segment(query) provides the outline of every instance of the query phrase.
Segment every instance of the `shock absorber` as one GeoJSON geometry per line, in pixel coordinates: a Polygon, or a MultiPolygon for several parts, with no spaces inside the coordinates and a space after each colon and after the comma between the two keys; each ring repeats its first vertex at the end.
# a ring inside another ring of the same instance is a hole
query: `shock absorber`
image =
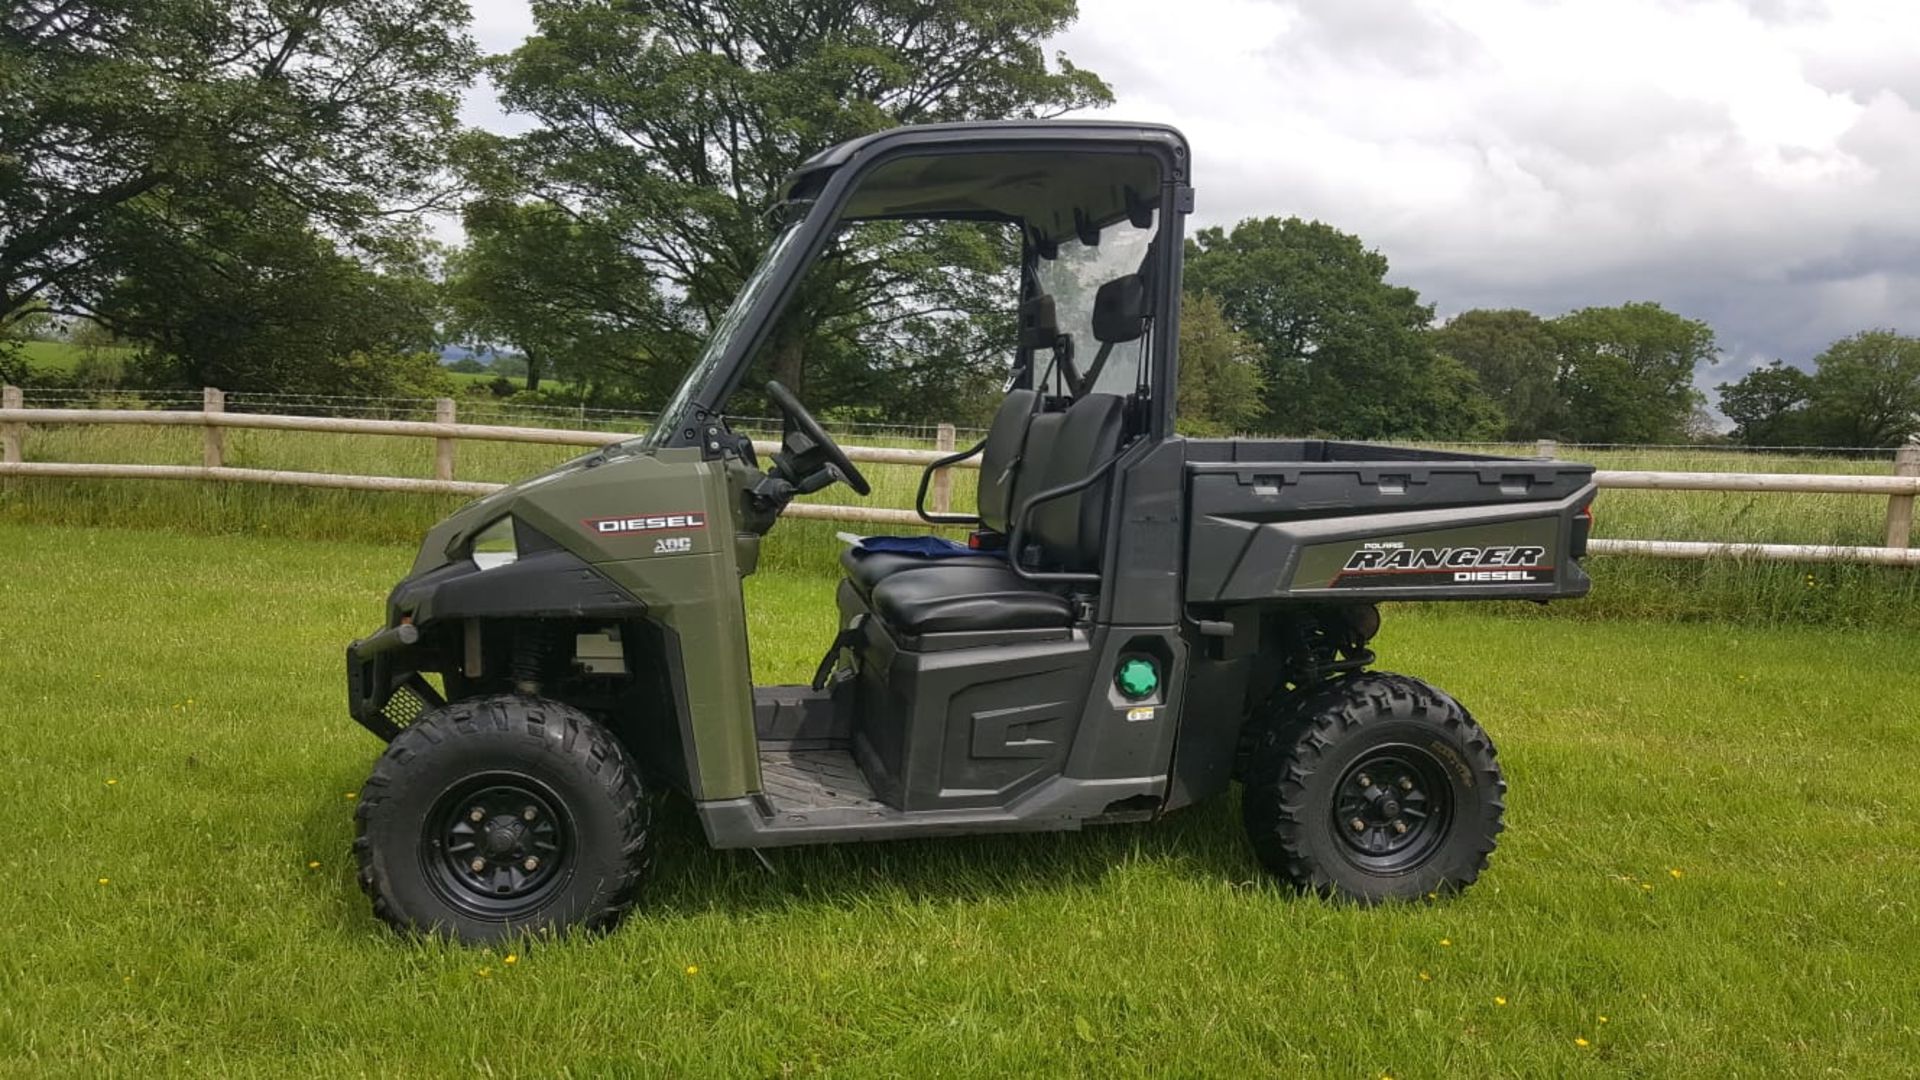
{"type": "Polygon", "coordinates": [[[545,674],[551,670],[557,636],[554,629],[538,622],[524,623],[516,629],[510,667],[511,678],[515,692],[527,696],[539,696],[542,692],[545,674]]]}

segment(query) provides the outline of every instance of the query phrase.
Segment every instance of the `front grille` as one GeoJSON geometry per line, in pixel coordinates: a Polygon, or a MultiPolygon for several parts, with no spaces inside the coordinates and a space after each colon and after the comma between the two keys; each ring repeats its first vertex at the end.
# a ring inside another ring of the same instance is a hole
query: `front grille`
{"type": "Polygon", "coordinates": [[[413,723],[427,710],[444,704],[444,700],[438,692],[418,674],[413,674],[399,684],[381,710],[381,715],[396,728],[403,729],[413,723]]]}

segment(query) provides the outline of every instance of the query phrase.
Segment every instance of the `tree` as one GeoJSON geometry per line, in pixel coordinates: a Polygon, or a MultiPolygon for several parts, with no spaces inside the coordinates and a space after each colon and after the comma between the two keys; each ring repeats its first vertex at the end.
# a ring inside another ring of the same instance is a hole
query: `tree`
{"type": "Polygon", "coordinates": [[[1260,366],[1261,354],[1257,345],[1234,328],[1215,299],[1204,294],[1184,296],[1180,314],[1178,412],[1180,430],[1192,435],[1225,436],[1250,430],[1263,416],[1265,381],[1260,366]]]}
{"type": "Polygon", "coordinates": [[[537,392],[543,377],[551,373],[578,383],[633,374],[644,354],[643,337],[631,314],[653,308],[656,297],[649,281],[623,262],[615,239],[603,230],[584,228],[560,206],[547,202],[488,199],[471,202],[463,212],[468,244],[450,260],[447,287],[455,337],[476,346],[510,346],[525,359],[525,389],[537,392]]]}
{"type": "Polygon", "coordinates": [[[56,339],[61,329],[61,321],[52,314],[41,301],[32,301],[15,312],[12,317],[4,326],[0,326],[0,339],[19,342],[56,339]]]}
{"type": "Polygon", "coordinates": [[[1552,432],[1560,410],[1556,379],[1559,363],[1559,343],[1548,323],[1524,309],[1488,310],[1466,310],[1432,333],[1433,346],[1442,354],[1460,362],[1475,376],[1477,383],[1501,412],[1500,437],[1509,440],[1531,440],[1552,432]]]}
{"type": "Polygon", "coordinates": [[[1721,412],[1734,423],[1733,439],[1750,446],[1799,446],[1812,437],[1807,421],[1807,412],[1811,399],[1813,379],[1807,372],[1776,359],[1768,365],[1755,369],[1736,382],[1719,384],[1721,412]]]}
{"type": "Polygon", "coordinates": [[[1552,434],[1572,441],[1610,443],[1656,443],[1682,440],[1699,395],[1691,383],[1696,368],[1716,355],[1713,331],[1704,323],[1679,316],[1654,303],[1632,303],[1610,308],[1588,308],[1554,319],[1550,324],[1559,346],[1558,387],[1564,413],[1552,434]]]}
{"type": "MultiPolygon", "coordinates": [[[[1111,95],[1100,79],[1060,58],[1050,63],[1038,43],[1066,28],[1077,15],[1073,0],[1026,0],[986,6],[952,0],[913,5],[837,0],[799,7],[770,0],[724,0],[716,3],[555,0],[535,6],[538,34],[489,68],[507,106],[540,122],[537,129],[467,155],[489,198],[548,203],[570,215],[604,265],[582,273],[609,281],[623,276],[651,288],[622,290],[622,306],[603,315],[639,333],[638,354],[674,373],[682,370],[767,246],[773,229],[763,213],[782,179],[813,152],[839,141],[898,124],[1046,115],[1107,102],[1111,95]]],[[[864,325],[898,323],[948,306],[942,292],[955,276],[921,257],[911,231],[856,230],[817,264],[773,334],[771,373],[824,408],[836,402],[805,393],[818,368],[855,354],[844,345],[864,325]]]]}
{"type": "Polygon", "coordinates": [[[1824,446],[1889,447],[1904,444],[1920,433],[1920,338],[1904,336],[1888,330],[1865,331],[1834,343],[1815,360],[1816,374],[1812,377],[1808,421],[1811,430],[1824,446]]]}
{"type": "Polygon", "coordinates": [[[1487,419],[1484,408],[1468,405],[1476,396],[1464,367],[1438,363],[1425,332],[1433,313],[1413,289],[1387,284],[1388,260],[1353,236],[1325,224],[1294,218],[1245,219],[1229,231],[1216,227],[1202,230],[1188,243],[1187,288],[1214,298],[1231,322],[1261,347],[1267,392],[1265,424],[1271,429],[1299,433],[1318,431],[1345,437],[1457,437],[1473,431],[1487,419]]]}
{"type": "MultiPolygon", "coordinates": [[[[144,320],[177,321],[166,310],[194,297],[157,291],[164,280],[187,286],[245,273],[240,261],[216,243],[246,233],[245,247],[311,248],[384,258],[413,234],[419,214],[446,196],[439,168],[474,56],[464,0],[13,0],[0,23],[0,260],[0,323],[40,300],[59,313],[95,315],[128,328],[144,320]],[[122,280],[158,254],[179,264],[202,261],[204,274],[175,273],[126,287],[122,280]],[[144,306],[139,320],[108,308],[111,297],[137,296],[144,306]],[[232,218],[255,218],[243,231],[232,218]]],[[[244,280],[222,286],[231,300],[249,291],[244,280]]]]}
{"type": "Polygon", "coordinates": [[[433,352],[441,319],[439,290],[428,253],[409,245],[356,259],[339,252],[333,240],[309,227],[299,209],[281,204],[237,206],[193,206],[159,229],[148,215],[121,216],[108,229],[110,244],[132,256],[93,301],[94,318],[122,340],[145,342],[144,355],[133,371],[145,383],[219,386],[227,390],[381,394],[400,384],[377,374],[355,386],[354,373],[367,373],[367,359],[433,352]]]}
{"type": "Polygon", "coordinates": [[[10,320],[0,319],[0,384],[26,386],[33,381],[33,372],[24,355],[24,343],[51,335],[54,328],[52,318],[44,309],[44,303],[36,301],[28,304],[10,320]]]}

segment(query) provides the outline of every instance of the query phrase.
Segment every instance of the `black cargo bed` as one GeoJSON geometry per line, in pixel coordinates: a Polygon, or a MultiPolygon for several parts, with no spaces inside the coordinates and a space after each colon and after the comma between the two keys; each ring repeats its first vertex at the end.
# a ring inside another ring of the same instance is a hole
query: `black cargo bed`
{"type": "Polygon", "coordinates": [[[1591,584],[1577,564],[1586,543],[1582,511],[1594,495],[1591,464],[1323,440],[1194,440],[1187,449],[1189,530],[1187,594],[1190,601],[1235,602],[1361,594],[1386,599],[1583,596],[1591,584]],[[1379,567],[1360,551],[1384,551],[1379,567]],[[1399,559],[1421,560],[1401,568],[1399,559]]]}

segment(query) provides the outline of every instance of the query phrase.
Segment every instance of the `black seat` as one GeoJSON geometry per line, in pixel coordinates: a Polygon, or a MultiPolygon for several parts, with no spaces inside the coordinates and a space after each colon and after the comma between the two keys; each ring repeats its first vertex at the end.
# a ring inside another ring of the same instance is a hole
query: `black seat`
{"type": "MultiPolygon", "coordinates": [[[[977,515],[983,527],[998,532],[1006,532],[1016,479],[1029,438],[1029,426],[1035,419],[1037,393],[1029,389],[1014,389],[1007,394],[989,430],[981,454],[977,495],[977,515]]],[[[851,546],[840,555],[846,576],[861,596],[870,598],[875,586],[895,573],[941,566],[1006,567],[1004,556],[990,553],[939,558],[898,553],[866,552],[851,546]]]]}
{"type": "Polygon", "coordinates": [[[842,553],[840,559],[847,578],[862,597],[870,597],[878,584],[896,574],[904,571],[958,566],[1007,569],[1006,559],[998,554],[962,555],[935,557],[895,552],[864,552],[850,545],[842,553]]]}
{"type": "MultiPolygon", "coordinates": [[[[1044,460],[1051,433],[1060,420],[1060,414],[1040,414],[1040,392],[1022,387],[1008,391],[981,447],[976,494],[976,519],[984,530],[1008,534],[1018,484],[1025,460],[1044,460]]],[[[859,595],[870,600],[874,587],[895,573],[946,566],[1005,567],[1004,555],[996,553],[936,558],[892,553],[866,553],[856,548],[842,553],[841,561],[848,581],[859,595]]],[[[1071,342],[1059,332],[1056,303],[1050,295],[1037,291],[1021,303],[1018,314],[1018,345],[1022,363],[1033,370],[1042,351],[1060,358],[1064,349],[1070,355],[1071,342]]]]}
{"type": "Polygon", "coordinates": [[[1069,600],[1031,584],[1006,567],[953,566],[943,565],[897,573],[880,582],[872,591],[873,610],[886,625],[910,636],[932,633],[1058,628],[1071,625],[1073,610],[1069,600]]]}
{"type": "MultiPolygon", "coordinates": [[[[956,559],[929,559],[876,577],[868,599],[881,622],[909,636],[931,633],[1066,627],[1072,622],[1073,605],[1066,597],[1024,578],[1005,565],[968,565],[956,559]]],[[[1033,467],[1018,480],[1014,513],[1034,493],[1086,478],[1119,451],[1125,402],[1114,395],[1090,394],[1074,403],[1067,411],[1035,417],[1029,439],[1033,467]]],[[[1078,493],[1041,504],[1030,517],[1031,532],[1045,566],[1076,570],[1097,566],[1103,544],[1108,482],[1102,481],[1078,493]]]]}

